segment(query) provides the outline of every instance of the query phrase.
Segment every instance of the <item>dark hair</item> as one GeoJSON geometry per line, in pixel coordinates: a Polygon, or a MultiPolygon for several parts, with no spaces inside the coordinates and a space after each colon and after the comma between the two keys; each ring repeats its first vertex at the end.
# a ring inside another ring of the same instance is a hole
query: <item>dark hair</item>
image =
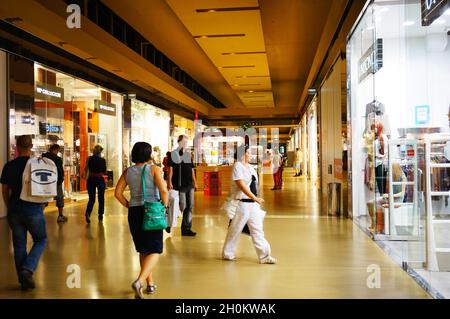
{"type": "Polygon", "coordinates": [[[152,147],[149,143],[143,142],[139,142],[135,143],[132,150],[131,159],[133,163],[143,163],[148,162],[151,158],[152,151],[152,147]]]}
{"type": "Polygon", "coordinates": [[[52,152],[57,151],[59,152],[61,148],[60,149],[60,145],[55,143],[56,144],[52,144],[49,148],[49,151],[52,152]]]}
{"type": "Polygon", "coordinates": [[[179,143],[186,137],[187,139],[187,136],[185,135],[179,135],[178,139],[177,140],[178,144],[179,143]]]}
{"type": "Polygon", "coordinates": [[[241,144],[243,145],[238,146],[234,155],[235,162],[236,161],[240,161],[245,154],[249,148],[249,145],[245,144],[241,144]]]}
{"type": "Polygon", "coordinates": [[[166,153],[166,157],[170,158],[171,154],[171,152],[169,151],[166,153]]]}
{"type": "Polygon", "coordinates": [[[17,147],[24,150],[28,150],[32,148],[32,140],[31,135],[22,135],[18,137],[16,143],[17,143],[17,147]]]}

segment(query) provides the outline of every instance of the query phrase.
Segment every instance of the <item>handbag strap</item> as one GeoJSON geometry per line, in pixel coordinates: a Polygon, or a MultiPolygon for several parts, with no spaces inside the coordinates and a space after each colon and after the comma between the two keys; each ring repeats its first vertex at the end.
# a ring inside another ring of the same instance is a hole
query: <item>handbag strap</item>
{"type": "Polygon", "coordinates": [[[146,167],[149,165],[145,164],[143,168],[141,176],[142,182],[142,194],[145,201],[146,195],[145,175],[146,167]]]}
{"type": "MultiPolygon", "coordinates": [[[[146,169],[148,166],[146,163],[143,168],[141,176],[142,182],[142,193],[144,201],[145,201],[146,195],[146,190],[145,175],[146,169]]],[[[155,189],[154,194],[156,199],[160,200],[159,195],[159,194],[156,190],[156,186],[155,189]]]]}

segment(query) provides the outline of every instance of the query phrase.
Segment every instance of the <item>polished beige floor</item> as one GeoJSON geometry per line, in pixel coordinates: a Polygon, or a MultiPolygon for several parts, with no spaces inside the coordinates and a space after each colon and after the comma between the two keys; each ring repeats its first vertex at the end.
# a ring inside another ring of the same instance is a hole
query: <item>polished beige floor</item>
{"type": "MultiPolygon", "coordinates": [[[[348,220],[329,218],[321,214],[317,193],[309,183],[301,178],[294,179],[287,171],[285,190],[277,192],[270,192],[270,178],[265,179],[263,193],[266,200],[265,208],[268,214],[265,224],[266,235],[272,245],[273,253],[279,260],[278,265],[259,265],[250,238],[243,235],[239,245],[237,262],[226,262],[221,260],[221,250],[227,227],[227,219],[219,210],[222,198],[214,197],[204,197],[202,193],[196,194],[194,228],[199,234],[197,238],[182,238],[178,229],[165,238],[165,250],[155,274],[158,291],[152,298],[415,298],[428,298],[427,294],[404,272],[387,257],[380,248],[348,220]],[[374,264],[381,268],[381,288],[369,289],[366,282],[369,275],[367,267],[374,264]]],[[[9,230],[5,219],[0,221],[0,298],[133,298],[129,288],[139,269],[138,258],[135,252],[128,229],[126,210],[120,207],[109,193],[104,224],[99,224],[94,216],[91,226],[84,224],[83,212],[85,203],[76,203],[67,207],[66,212],[70,219],[67,224],[57,225],[54,208],[46,211],[49,242],[36,274],[37,289],[31,292],[20,292],[16,283],[9,230]],[[72,264],[80,265],[81,272],[81,288],[68,288],[66,282],[68,276],[67,267],[72,264]]]]}

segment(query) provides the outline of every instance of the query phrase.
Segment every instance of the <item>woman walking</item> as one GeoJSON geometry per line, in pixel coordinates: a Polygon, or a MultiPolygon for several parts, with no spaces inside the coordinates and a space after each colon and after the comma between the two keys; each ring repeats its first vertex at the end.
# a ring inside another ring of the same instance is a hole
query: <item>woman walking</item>
{"type": "Polygon", "coordinates": [[[87,187],[89,198],[86,210],[85,217],[88,224],[90,223],[90,217],[95,203],[96,195],[96,190],[98,193],[98,218],[101,223],[103,221],[104,209],[104,198],[106,186],[104,175],[106,174],[107,168],[106,160],[100,156],[103,150],[103,148],[99,145],[95,145],[93,151],[93,155],[88,158],[87,163],[85,167],[84,174],[84,178],[88,177],[87,178],[87,187]]]}
{"type": "Polygon", "coordinates": [[[254,168],[249,164],[250,156],[249,147],[245,145],[239,146],[235,155],[236,162],[233,167],[232,178],[232,193],[235,199],[239,201],[235,214],[229,227],[223,250],[223,260],[235,261],[235,253],[236,247],[241,233],[246,225],[248,226],[259,260],[261,264],[276,264],[276,259],[271,256],[271,249],[270,245],[265,238],[263,229],[264,213],[259,206],[265,201],[258,197],[258,177],[254,168]]]}
{"type": "Polygon", "coordinates": [[[152,148],[150,144],[143,142],[137,142],[132,149],[132,161],[135,165],[127,169],[122,175],[116,187],[115,196],[120,203],[128,209],[128,220],[130,230],[136,250],[139,253],[141,269],[137,280],[133,282],[132,287],[135,293],[136,299],[143,299],[143,288],[145,283],[147,283],[147,293],[150,294],[154,293],[156,286],[153,280],[153,272],[159,260],[159,256],[163,251],[163,230],[151,230],[147,231],[143,230],[144,212],[145,214],[144,202],[157,202],[161,201],[167,208],[168,200],[168,192],[166,184],[162,178],[161,169],[155,165],[147,163],[151,160],[152,148]],[[127,185],[130,190],[130,201],[124,197],[124,192],[127,185]],[[143,183],[145,183],[145,189],[143,189],[143,183]]]}

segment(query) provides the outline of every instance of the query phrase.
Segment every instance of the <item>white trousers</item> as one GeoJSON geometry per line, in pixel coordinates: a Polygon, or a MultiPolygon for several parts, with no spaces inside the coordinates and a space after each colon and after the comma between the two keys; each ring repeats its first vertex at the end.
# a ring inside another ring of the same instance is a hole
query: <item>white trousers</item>
{"type": "Polygon", "coordinates": [[[263,226],[264,214],[258,203],[248,203],[240,202],[237,208],[235,217],[234,217],[228,230],[223,250],[223,257],[229,259],[235,259],[235,251],[242,231],[246,224],[248,225],[254,246],[259,259],[263,259],[271,254],[271,247],[264,235],[263,226]]]}

